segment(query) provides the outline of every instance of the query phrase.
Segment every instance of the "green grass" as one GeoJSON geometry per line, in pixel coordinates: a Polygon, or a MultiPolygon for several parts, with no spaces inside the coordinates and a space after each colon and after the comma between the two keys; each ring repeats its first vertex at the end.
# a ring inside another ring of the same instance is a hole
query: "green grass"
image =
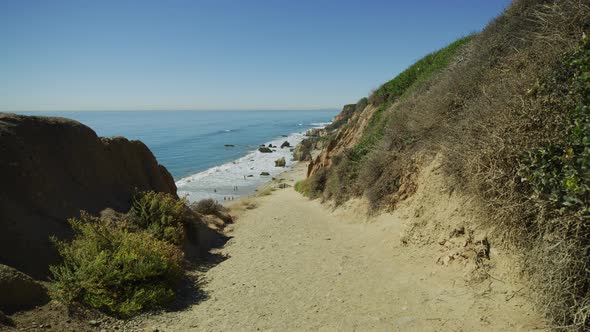
{"type": "Polygon", "coordinates": [[[412,91],[441,71],[447,67],[452,59],[456,56],[459,50],[475,36],[471,35],[456,41],[442,49],[432,53],[426,56],[405,70],[393,79],[384,84],[371,95],[370,100],[378,108],[366,129],[360,141],[355,145],[350,154],[351,161],[360,164],[368,153],[372,150],[383,137],[385,128],[389,119],[385,113],[390,105],[406,96],[412,91]]]}
{"type": "Polygon", "coordinates": [[[295,191],[296,191],[307,197],[311,196],[310,195],[310,188],[309,181],[307,180],[302,180],[297,182],[296,182],[294,186],[295,191]]]}
{"type": "Polygon", "coordinates": [[[370,98],[370,102],[377,106],[382,105],[386,108],[420,84],[426,81],[436,73],[446,68],[450,62],[460,49],[474,37],[474,34],[460,39],[442,49],[427,55],[405,70],[393,79],[384,84],[373,93],[370,98]]]}

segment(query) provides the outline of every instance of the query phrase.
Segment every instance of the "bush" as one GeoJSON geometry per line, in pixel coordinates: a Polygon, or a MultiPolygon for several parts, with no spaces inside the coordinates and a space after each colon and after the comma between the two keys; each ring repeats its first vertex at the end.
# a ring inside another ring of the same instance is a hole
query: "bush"
{"type": "Polygon", "coordinates": [[[143,310],[159,308],[173,298],[174,294],[173,288],[183,275],[181,265],[183,254],[178,248],[168,243],[156,239],[146,232],[129,232],[122,227],[108,220],[94,217],[83,212],[80,219],[70,219],[69,221],[75,233],[74,239],[70,242],[54,241],[63,260],[63,264],[50,267],[55,282],[50,286],[50,294],[54,299],[66,303],[79,302],[118,316],[129,317],[143,310]]]}
{"type": "MultiPolygon", "coordinates": [[[[590,70],[590,41],[585,37],[578,49],[564,61],[566,66],[561,70],[568,73],[564,76],[569,78],[567,84],[570,91],[569,95],[579,100],[577,106],[567,114],[565,121],[566,138],[562,141],[528,151],[520,162],[519,176],[529,184],[535,198],[548,201],[563,212],[575,211],[581,215],[590,215],[590,70]]],[[[555,87],[555,83],[548,85],[543,85],[536,90],[537,97],[550,96],[555,87]]],[[[563,85],[559,85],[562,90],[563,85]]]]}
{"type": "Polygon", "coordinates": [[[214,200],[210,198],[208,199],[204,199],[192,204],[191,206],[192,210],[204,215],[216,215],[225,210],[225,208],[214,200]]]}
{"type": "Polygon", "coordinates": [[[307,197],[311,196],[310,195],[310,187],[309,182],[306,178],[306,180],[303,180],[296,182],[294,187],[295,191],[296,191],[307,197]]]}
{"type": "Polygon", "coordinates": [[[146,231],[157,239],[166,241],[172,244],[180,245],[185,237],[184,226],[187,220],[191,218],[192,211],[188,208],[187,201],[183,199],[178,199],[174,196],[168,193],[158,193],[151,191],[138,193],[133,200],[129,214],[131,217],[130,219],[136,228],[146,231]]]}

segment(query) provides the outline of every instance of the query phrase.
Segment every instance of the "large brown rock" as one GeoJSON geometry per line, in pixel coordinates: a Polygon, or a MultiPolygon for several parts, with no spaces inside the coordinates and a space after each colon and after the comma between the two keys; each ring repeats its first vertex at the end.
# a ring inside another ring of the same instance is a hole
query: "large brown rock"
{"type": "Polygon", "coordinates": [[[100,138],[91,128],[70,119],[30,116],[0,113],[0,262],[14,267],[36,278],[47,277],[48,265],[58,262],[57,254],[48,237],[54,235],[61,239],[71,237],[71,231],[67,219],[78,215],[81,209],[97,214],[107,206],[123,213],[129,209],[131,196],[135,191],[152,190],[176,194],[176,187],[172,177],[164,167],[159,164],[149,149],[141,141],[130,141],[122,137],[100,138]]]}
{"type": "Polygon", "coordinates": [[[37,282],[27,275],[15,269],[5,265],[0,264],[0,310],[8,313],[12,313],[21,310],[29,309],[48,302],[49,298],[47,294],[47,290],[44,286],[37,282]]]}

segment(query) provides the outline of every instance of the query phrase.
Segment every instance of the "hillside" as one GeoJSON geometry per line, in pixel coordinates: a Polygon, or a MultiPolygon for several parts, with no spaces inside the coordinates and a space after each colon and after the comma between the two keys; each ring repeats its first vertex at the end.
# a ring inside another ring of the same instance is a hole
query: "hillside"
{"type": "MultiPolygon", "coordinates": [[[[589,77],[590,73],[590,6],[586,1],[570,0],[563,1],[517,0],[481,33],[461,39],[445,48],[425,57],[354,105],[347,105],[327,130],[330,138],[322,152],[310,163],[307,179],[296,187],[306,195],[340,206],[359,199],[367,202],[366,213],[370,215],[396,211],[408,200],[425,199],[412,220],[408,222],[407,241],[418,245],[436,244],[438,238],[456,227],[455,221],[442,211],[469,216],[462,221],[474,239],[484,233],[492,248],[503,248],[515,254],[523,273],[514,273],[524,280],[539,310],[556,326],[574,330],[587,328],[590,323],[590,274],[587,268],[590,264],[590,232],[586,226],[590,213],[590,99],[589,77]],[[443,189],[449,196],[427,200],[420,174],[434,165],[444,180],[443,189]]],[[[486,264],[494,264],[494,257],[484,259],[476,255],[475,259],[481,271],[487,271],[486,264]]]]}

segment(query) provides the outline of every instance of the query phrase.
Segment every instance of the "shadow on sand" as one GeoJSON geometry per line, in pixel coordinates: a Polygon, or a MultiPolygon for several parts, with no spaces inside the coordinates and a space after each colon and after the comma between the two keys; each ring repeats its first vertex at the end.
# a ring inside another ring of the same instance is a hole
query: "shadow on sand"
{"type": "Polygon", "coordinates": [[[230,257],[219,253],[212,253],[210,249],[221,248],[232,238],[209,228],[197,224],[189,228],[187,234],[187,240],[184,246],[187,260],[186,272],[186,276],[177,290],[177,295],[174,301],[167,307],[166,311],[181,311],[208,299],[208,294],[202,289],[206,281],[204,274],[209,270],[230,257]]]}

